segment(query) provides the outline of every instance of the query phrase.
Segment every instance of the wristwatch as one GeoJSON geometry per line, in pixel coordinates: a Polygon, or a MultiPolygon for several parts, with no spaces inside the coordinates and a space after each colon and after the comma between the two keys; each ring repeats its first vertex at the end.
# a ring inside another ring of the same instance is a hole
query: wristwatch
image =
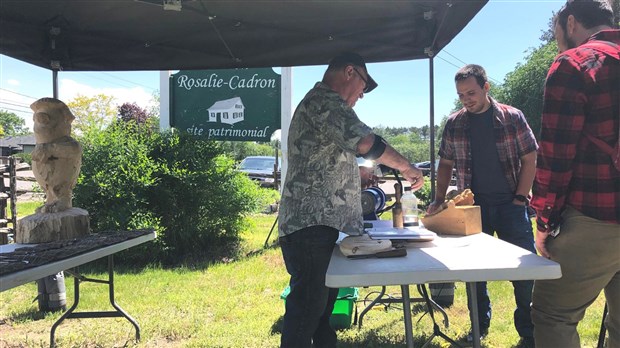
{"type": "Polygon", "coordinates": [[[514,195],[514,199],[519,201],[525,203],[526,206],[530,205],[529,204],[529,200],[526,196],[518,194],[516,195],[514,195]]]}

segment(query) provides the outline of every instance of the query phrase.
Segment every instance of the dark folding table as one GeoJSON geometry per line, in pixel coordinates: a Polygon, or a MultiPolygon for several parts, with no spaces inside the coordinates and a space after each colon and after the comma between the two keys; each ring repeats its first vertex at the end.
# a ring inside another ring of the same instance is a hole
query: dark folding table
{"type": "Polygon", "coordinates": [[[98,233],[75,239],[48,243],[34,244],[14,244],[0,245],[0,292],[64,271],[74,276],[74,300],[72,305],[52,326],[50,333],[50,347],[55,347],[55,330],[65,319],[80,318],[125,317],[136,329],[136,340],[140,341],[140,328],[137,322],[119,306],[115,303],[114,294],[114,266],[113,255],[118,252],[154,239],[156,236],[154,230],[134,230],[136,231],[108,232],[98,233]],[[79,303],[80,282],[91,282],[107,284],[109,289],[109,299],[114,310],[108,311],[90,311],[74,312],[79,303]],[[108,279],[93,279],[82,276],[78,271],[78,266],[108,256],[108,279]]]}

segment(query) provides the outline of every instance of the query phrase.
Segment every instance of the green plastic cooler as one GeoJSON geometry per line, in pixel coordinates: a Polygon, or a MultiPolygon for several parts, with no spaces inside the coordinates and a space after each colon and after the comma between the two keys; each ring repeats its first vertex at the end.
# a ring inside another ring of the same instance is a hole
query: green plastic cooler
{"type": "MultiPolygon", "coordinates": [[[[358,296],[358,288],[353,288],[349,287],[347,288],[340,288],[338,294],[330,320],[330,325],[335,329],[341,329],[350,328],[354,312],[354,306],[358,296]]],[[[285,301],[291,289],[287,286],[279,297],[285,301]]]]}

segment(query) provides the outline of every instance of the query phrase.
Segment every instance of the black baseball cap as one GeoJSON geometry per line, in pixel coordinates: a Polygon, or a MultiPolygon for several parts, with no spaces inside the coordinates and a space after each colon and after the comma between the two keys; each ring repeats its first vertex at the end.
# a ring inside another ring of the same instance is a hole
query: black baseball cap
{"type": "Polygon", "coordinates": [[[363,92],[368,93],[375,89],[378,85],[375,81],[370,75],[366,67],[364,59],[358,54],[353,52],[344,52],[332,58],[329,63],[329,68],[338,68],[343,67],[349,65],[353,65],[364,68],[366,70],[367,76],[366,86],[363,92]]]}

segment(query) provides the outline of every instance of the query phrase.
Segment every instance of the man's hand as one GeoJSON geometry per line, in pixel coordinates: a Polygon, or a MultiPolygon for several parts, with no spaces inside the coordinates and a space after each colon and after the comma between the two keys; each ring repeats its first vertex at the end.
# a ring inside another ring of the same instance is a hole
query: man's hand
{"type": "Polygon", "coordinates": [[[440,200],[442,201],[433,201],[428,207],[426,212],[427,214],[431,214],[438,210],[438,209],[442,204],[444,200],[440,200]]]}
{"type": "Polygon", "coordinates": [[[414,191],[418,190],[422,187],[424,183],[424,179],[422,171],[413,165],[409,165],[409,167],[404,171],[400,171],[401,175],[408,181],[411,183],[412,190],[414,191]]]}
{"type": "Polygon", "coordinates": [[[548,259],[550,258],[550,256],[545,246],[545,242],[549,234],[546,232],[542,232],[538,230],[536,232],[535,240],[536,248],[540,254],[542,256],[548,259]]]}

